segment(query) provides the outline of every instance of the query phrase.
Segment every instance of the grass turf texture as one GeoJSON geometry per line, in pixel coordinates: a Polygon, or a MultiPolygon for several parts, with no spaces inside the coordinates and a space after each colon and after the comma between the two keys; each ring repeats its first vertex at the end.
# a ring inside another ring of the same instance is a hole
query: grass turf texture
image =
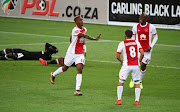
{"type": "MultiPolygon", "coordinates": [[[[142,91],[140,101],[141,105],[137,106],[134,105],[134,87],[132,90],[128,87],[131,75],[130,75],[124,85],[124,90],[122,100],[123,105],[119,106],[115,105],[116,99],[116,89],[118,82],[119,71],[121,66],[120,63],[100,62],[101,61],[107,61],[118,62],[116,58],[116,50],[120,41],[124,40],[124,31],[127,29],[132,29],[131,27],[111,26],[107,25],[85,24],[83,25],[88,29],[87,34],[96,37],[99,33],[103,33],[101,40],[116,40],[109,42],[98,42],[86,40],[87,51],[86,64],[83,71],[83,80],[81,90],[85,95],[79,97],[73,95],[75,87],[76,68],[72,67],[66,72],[56,77],[55,85],[52,85],[49,80],[51,71],[55,71],[59,66],[56,65],[44,66],[38,61],[16,61],[12,60],[6,61],[0,61],[0,108],[1,112],[25,112],[47,112],[51,111],[56,112],[70,112],[74,111],[89,112],[113,112],[117,111],[126,112],[134,112],[138,111],[147,112],[180,112],[180,95],[179,97],[180,90],[180,86],[179,82],[180,78],[180,46],[180,30],[173,30],[157,29],[159,39],[153,50],[151,62],[147,69],[146,75],[143,82],[144,88],[142,91]],[[175,46],[163,46],[159,44],[168,45],[177,45],[175,46]],[[175,68],[165,68],[167,67],[177,67],[175,68]],[[99,60],[99,61],[91,61],[93,60],[99,60]],[[156,67],[158,66],[165,66],[163,67],[156,67]]],[[[52,58],[55,59],[60,56],[64,57],[69,44],[69,38],[61,38],[64,37],[68,37],[71,35],[71,31],[75,24],[70,22],[47,21],[39,20],[20,19],[0,17],[0,50],[7,48],[20,48],[31,51],[39,51],[44,50],[44,43],[47,42],[52,43],[59,48],[59,52],[52,58]],[[61,37],[51,37],[53,36],[63,36],[61,37]],[[8,32],[15,32],[13,33],[6,33],[8,32]],[[37,35],[31,35],[33,34],[39,34],[37,35]],[[17,34],[22,33],[24,34],[17,34]],[[40,36],[45,35],[47,36],[40,36]]]]}

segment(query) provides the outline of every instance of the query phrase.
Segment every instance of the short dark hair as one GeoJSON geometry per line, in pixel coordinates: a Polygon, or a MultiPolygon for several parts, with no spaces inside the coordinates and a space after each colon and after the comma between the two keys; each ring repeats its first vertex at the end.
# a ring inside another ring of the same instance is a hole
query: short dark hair
{"type": "Polygon", "coordinates": [[[80,15],[74,17],[74,22],[76,22],[76,19],[81,17],[80,16],[80,15]]]}
{"type": "Polygon", "coordinates": [[[127,30],[126,29],[125,34],[127,37],[132,37],[133,33],[131,30],[127,30]]]}

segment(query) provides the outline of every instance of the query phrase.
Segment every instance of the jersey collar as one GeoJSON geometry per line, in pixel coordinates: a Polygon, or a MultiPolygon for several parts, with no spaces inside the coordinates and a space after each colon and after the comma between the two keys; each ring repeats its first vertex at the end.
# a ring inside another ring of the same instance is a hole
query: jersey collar
{"type": "Polygon", "coordinates": [[[125,39],[128,40],[135,40],[131,38],[132,39],[125,39]]]}
{"type": "Polygon", "coordinates": [[[74,26],[76,27],[80,29],[80,30],[83,30],[84,28],[82,25],[82,29],[79,28],[80,27],[74,26]]]}
{"type": "Polygon", "coordinates": [[[146,27],[148,23],[147,21],[145,25],[142,25],[140,24],[141,27],[146,27]]]}

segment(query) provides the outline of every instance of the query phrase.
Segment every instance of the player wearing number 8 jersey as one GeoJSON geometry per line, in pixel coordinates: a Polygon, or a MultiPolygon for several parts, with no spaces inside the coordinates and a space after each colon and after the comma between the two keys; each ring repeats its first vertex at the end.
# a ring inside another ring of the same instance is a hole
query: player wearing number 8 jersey
{"type": "MultiPolygon", "coordinates": [[[[145,74],[146,69],[146,65],[150,63],[151,57],[152,49],[156,42],[157,42],[158,38],[155,26],[147,22],[146,22],[148,18],[148,16],[144,13],[140,15],[139,20],[139,24],[135,25],[132,29],[133,33],[132,39],[133,38],[134,40],[136,35],[136,40],[140,43],[144,51],[144,58],[142,59],[141,70],[141,83],[142,81],[142,80],[145,74]],[[153,39],[152,41],[152,37],[153,35],[153,39]]],[[[130,83],[130,87],[131,89],[134,85],[132,81],[130,83]]],[[[142,85],[141,86],[142,88],[142,85]]]]}
{"type": "Polygon", "coordinates": [[[75,22],[77,26],[74,27],[72,31],[72,34],[71,43],[67,51],[64,61],[64,66],[59,68],[54,72],[51,72],[51,75],[50,80],[53,85],[55,81],[55,76],[63,72],[67,71],[70,66],[74,63],[75,63],[77,69],[76,82],[76,92],[75,90],[74,95],[82,95],[81,91],[80,93],[80,88],[82,80],[82,74],[83,66],[85,63],[84,53],[83,48],[84,42],[84,38],[86,38],[90,40],[99,40],[101,36],[101,34],[96,38],[91,37],[87,35],[86,34],[87,29],[84,27],[83,26],[83,20],[80,16],[76,16],[74,19],[74,23],[75,22]]]}
{"type": "Polygon", "coordinates": [[[125,38],[126,40],[120,43],[118,47],[117,52],[116,58],[120,61],[123,66],[122,66],[120,71],[119,74],[119,85],[117,87],[117,95],[118,99],[116,103],[114,104],[118,105],[122,105],[121,100],[123,90],[123,86],[124,82],[127,78],[130,73],[131,73],[133,79],[135,83],[135,105],[139,105],[139,100],[141,91],[140,84],[140,70],[139,66],[144,54],[143,50],[139,42],[138,42],[133,39],[131,39],[132,35],[132,31],[130,30],[126,30],[125,33],[125,38]],[[120,54],[123,53],[123,61],[120,57],[120,54]],[[137,52],[140,52],[140,59],[138,58],[139,53],[137,52]]]}

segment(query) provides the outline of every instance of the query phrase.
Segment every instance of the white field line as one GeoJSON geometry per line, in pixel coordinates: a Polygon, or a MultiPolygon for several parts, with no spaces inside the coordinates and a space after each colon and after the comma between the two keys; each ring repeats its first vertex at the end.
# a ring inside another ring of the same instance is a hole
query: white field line
{"type": "MultiPolygon", "coordinates": [[[[31,44],[13,44],[1,45],[0,46],[25,46],[26,45],[26,46],[39,45],[45,45],[45,43],[33,43],[31,44]]],[[[69,44],[71,42],[60,42],[58,43],[50,43],[53,44],[69,44]]]]}
{"type": "MultiPolygon", "coordinates": [[[[46,35],[36,34],[26,33],[22,33],[10,32],[0,31],[0,33],[6,33],[10,34],[25,35],[36,36],[49,37],[53,37],[64,38],[68,38],[69,40],[69,37],[62,36],[58,36],[46,35]]],[[[104,40],[100,39],[102,40],[96,41],[94,42],[118,42],[118,43],[122,41],[112,40],[104,40]]],[[[180,47],[179,45],[173,45],[159,44],[154,44],[159,46],[174,47],[180,47]]],[[[16,45],[36,45],[39,43],[35,44],[14,44],[4,45],[0,45],[1,46],[8,46],[11,45],[9,46],[16,45]]],[[[85,43],[91,43],[91,41],[88,42],[88,41],[85,43]]],[[[62,42],[60,43],[54,43],[57,44],[62,44],[62,42]]],[[[40,44],[42,44],[41,42],[40,44]]]]}
{"type": "MultiPolygon", "coordinates": [[[[85,59],[88,61],[100,62],[105,63],[121,63],[119,62],[107,61],[95,60],[85,59]]],[[[162,66],[148,65],[146,66],[148,66],[162,68],[169,68],[176,69],[180,69],[180,68],[176,67],[172,67],[162,66]]]]}
{"type": "MultiPolygon", "coordinates": [[[[84,60],[96,62],[107,63],[113,63],[117,64],[121,62],[106,61],[98,60],[94,60],[86,59],[84,60]]],[[[172,67],[162,66],[148,65],[146,66],[148,66],[160,68],[164,68],[175,69],[180,69],[180,68],[176,67],[172,67]]],[[[54,56],[52,57],[59,58],[58,56],[54,56]]]]}

